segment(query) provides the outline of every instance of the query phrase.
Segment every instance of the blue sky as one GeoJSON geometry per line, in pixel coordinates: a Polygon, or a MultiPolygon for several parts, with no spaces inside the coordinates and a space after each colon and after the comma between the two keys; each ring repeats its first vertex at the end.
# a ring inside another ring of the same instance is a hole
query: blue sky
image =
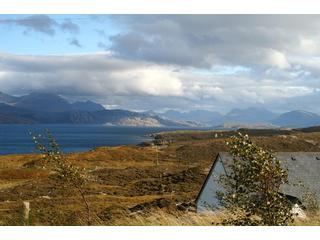
{"type": "Polygon", "coordinates": [[[320,16],[316,15],[0,15],[0,91],[15,95],[21,95],[36,91],[43,92],[54,92],[71,100],[88,99],[99,102],[110,108],[120,108],[136,110],[155,110],[162,111],[173,109],[185,111],[199,109],[226,112],[234,108],[262,107],[279,112],[297,109],[301,109],[320,113],[320,77],[320,16]]]}
{"type": "MultiPolygon", "coordinates": [[[[85,15],[47,15],[59,24],[63,24],[66,20],[70,20],[79,27],[79,31],[75,33],[71,33],[67,31],[53,27],[55,31],[55,35],[45,34],[29,27],[6,24],[0,25],[0,51],[15,54],[62,54],[96,52],[103,50],[98,47],[98,43],[103,42],[107,47],[109,44],[108,38],[120,32],[124,28],[118,24],[114,23],[107,15],[95,20],[95,16],[85,15]],[[69,43],[76,38],[82,47],[78,47],[69,43]]],[[[18,19],[32,17],[32,15],[0,15],[0,19],[9,19],[16,20],[18,19]]]]}

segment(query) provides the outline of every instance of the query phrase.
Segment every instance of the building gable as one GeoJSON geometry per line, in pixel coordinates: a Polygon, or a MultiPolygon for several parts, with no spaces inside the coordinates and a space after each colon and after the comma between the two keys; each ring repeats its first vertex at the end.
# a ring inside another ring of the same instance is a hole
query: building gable
{"type": "MultiPolygon", "coordinates": [[[[319,184],[320,176],[320,152],[279,152],[274,154],[280,161],[282,167],[288,169],[289,179],[290,185],[285,185],[281,186],[281,190],[284,194],[292,196],[303,202],[304,195],[307,193],[314,194],[318,201],[320,200],[320,188],[319,184]]],[[[223,174],[226,174],[228,167],[233,160],[232,155],[224,152],[218,154],[214,161],[212,166],[196,200],[197,210],[199,212],[210,211],[219,207],[219,202],[216,193],[218,191],[224,191],[218,181],[219,177],[223,174]]]]}

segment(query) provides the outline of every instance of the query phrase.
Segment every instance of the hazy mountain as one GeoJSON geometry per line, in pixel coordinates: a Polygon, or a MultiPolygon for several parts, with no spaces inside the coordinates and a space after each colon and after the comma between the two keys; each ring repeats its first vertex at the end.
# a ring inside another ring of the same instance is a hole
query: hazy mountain
{"type": "Polygon", "coordinates": [[[11,96],[7,94],[0,92],[0,103],[8,103],[8,104],[16,102],[18,99],[17,97],[11,96]]]}
{"type": "Polygon", "coordinates": [[[188,115],[188,113],[186,113],[174,110],[169,110],[165,112],[161,114],[161,115],[171,119],[177,120],[186,119],[186,118],[188,115]]]}
{"type": "Polygon", "coordinates": [[[152,116],[158,116],[159,115],[160,117],[161,114],[156,112],[152,110],[148,110],[143,112],[142,113],[152,116]]]}
{"type": "Polygon", "coordinates": [[[284,113],[279,116],[270,122],[272,123],[280,126],[289,127],[297,127],[295,128],[302,127],[306,127],[320,125],[320,116],[317,114],[310,112],[299,110],[294,110],[296,111],[292,111],[284,113]]]}
{"type": "Polygon", "coordinates": [[[186,112],[181,112],[173,110],[160,114],[151,110],[142,113],[119,109],[111,110],[107,110],[101,105],[91,101],[87,101],[71,103],[65,99],[58,95],[50,93],[33,93],[20,97],[16,97],[0,92],[0,123],[58,123],[81,124],[102,124],[124,126],[122,125],[137,126],[164,126],[187,127],[216,126],[263,126],[272,127],[274,126],[299,128],[320,125],[320,115],[313,113],[299,110],[288,112],[278,115],[264,108],[258,108],[234,109],[224,115],[217,112],[202,110],[197,110],[186,112]]]}
{"type": "Polygon", "coordinates": [[[31,93],[27,95],[20,97],[16,97],[8,95],[9,94],[0,93],[0,102],[16,106],[16,107],[26,109],[37,112],[37,111],[48,112],[55,112],[78,111],[101,111],[106,109],[102,105],[91,101],[79,101],[72,104],[65,99],[60,96],[56,94],[48,93],[31,93]]]}
{"type": "Polygon", "coordinates": [[[78,101],[74,103],[73,102],[72,107],[73,109],[83,111],[101,111],[106,109],[100,104],[90,101],[78,101]]]}
{"type": "Polygon", "coordinates": [[[238,109],[234,109],[232,110],[223,117],[223,121],[225,122],[242,123],[250,123],[254,124],[261,123],[268,123],[278,115],[268,110],[263,108],[259,108],[251,107],[252,108],[238,109]]]}
{"type": "Polygon", "coordinates": [[[216,126],[221,125],[225,123],[230,123],[237,124],[242,123],[251,124],[255,124],[268,123],[278,115],[270,111],[263,108],[255,108],[251,108],[241,109],[234,109],[225,115],[220,114],[222,113],[217,112],[202,110],[196,110],[188,112],[181,112],[173,110],[169,110],[161,115],[170,119],[179,120],[184,120],[193,121],[204,124],[210,126],[216,126]]]}
{"type": "Polygon", "coordinates": [[[197,110],[186,112],[181,112],[173,110],[169,110],[164,113],[160,116],[164,116],[170,119],[183,121],[192,121],[204,124],[215,125],[222,123],[222,117],[223,117],[219,112],[215,112],[204,110],[197,110]]]}
{"type": "Polygon", "coordinates": [[[106,125],[127,126],[133,126],[137,127],[141,126],[148,127],[163,127],[167,126],[176,127],[197,127],[200,125],[191,122],[183,121],[177,121],[166,119],[161,118],[156,116],[153,117],[149,116],[141,116],[139,117],[128,117],[120,119],[117,121],[113,123],[106,123],[106,125]]]}
{"type": "Polygon", "coordinates": [[[95,112],[92,112],[92,114],[95,118],[99,124],[115,125],[120,126],[125,126],[123,125],[132,126],[155,126],[188,127],[192,127],[199,126],[195,123],[186,121],[178,121],[164,118],[156,115],[152,115],[148,114],[135,112],[126,110],[116,109],[114,110],[107,110],[95,112]]]}
{"type": "Polygon", "coordinates": [[[59,112],[70,111],[72,110],[72,106],[67,100],[63,98],[58,95],[50,93],[30,93],[30,94],[20,97],[16,103],[15,102],[15,106],[22,108],[27,109],[34,111],[55,112],[59,112]]]}
{"type": "Polygon", "coordinates": [[[38,123],[53,124],[101,124],[121,126],[146,126],[150,127],[163,126],[188,127],[195,127],[197,124],[185,121],[176,121],[162,118],[158,116],[151,116],[147,114],[118,109],[118,110],[83,111],[75,110],[60,112],[36,111],[6,104],[0,103],[0,123],[13,124],[34,124],[38,123]]]}
{"type": "Polygon", "coordinates": [[[25,109],[22,109],[15,107],[2,103],[0,103],[0,123],[9,123],[26,124],[35,123],[36,121],[33,113],[25,109]]]}

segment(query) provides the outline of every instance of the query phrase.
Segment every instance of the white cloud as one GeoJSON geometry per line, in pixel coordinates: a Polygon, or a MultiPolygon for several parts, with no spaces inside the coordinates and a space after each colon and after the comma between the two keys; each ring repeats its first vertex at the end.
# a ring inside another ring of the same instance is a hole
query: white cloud
{"type": "Polygon", "coordinates": [[[132,70],[115,72],[111,74],[111,77],[115,79],[117,83],[122,86],[116,90],[120,93],[127,93],[134,92],[140,94],[145,94],[155,96],[181,96],[183,93],[181,80],[176,77],[174,77],[170,69],[167,69],[164,67],[146,66],[141,68],[132,70]]]}
{"type": "Polygon", "coordinates": [[[271,49],[266,52],[265,56],[262,56],[262,61],[263,61],[268,65],[272,67],[276,67],[280,69],[286,69],[291,67],[289,66],[291,66],[286,57],[284,54],[276,50],[272,49],[271,49]]]}
{"type": "Polygon", "coordinates": [[[319,47],[317,43],[314,39],[302,37],[300,39],[300,46],[301,50],[308,54],[316,53],[319,52],[319,47]]]}
{"type": "MultiPolygon", "coordinates": [[[[320,16],[272,15],[160,15],[139,16],[112,16],[114,22],[121,25],[123,29],[109,39],[111,47],[100,45],[103,49],[108,48],[105,53],[96,53],[40,56],[0,54],[0,89],[9,93],[22,94],[35,90],[56,92],[71,98],[86,97],[99,100],[102,104],[112,107],[139,109],[158,109],[179,108],[183,110],[203,107],[224,111],[229,108],[262,105],[271,109],[281,108],[290,110],[297,106],[311,110],[316,107],[313,103],[320,98],[316,90],[320,88],[320,34],[318,30],[320,26],[320,16]]],[[[57,25],[48,24],[50,32],[46,25],[35,25],[39,31],[49,34],[53,34],[51,30],[57,30],[57,25]]],[[[68,24],[70,30],[76,30],[75,26],[68,24]]],[[[24,22],[9,23],[21,26],[24,22]]],[[[102,43],[106,40],[102,33],[102,43]]]]}
{"type": "Polygon", "coordinates": [[[0,88],[11,93],[15,93],[29,92],[34,90],[53,91],[68,95],[76,94],[93,95],[106,95],[110,94],[139,95],[164,96],[179,96],[183,94],[182,85],[181,81],[175,76],[170,67],[151,64],[118,59],[113,57],[108,54],[83,54],[79,55],[57,56],[28,56],[4,55],[0,56],[0,66],[7,71],[0,75],[0,88]]]}

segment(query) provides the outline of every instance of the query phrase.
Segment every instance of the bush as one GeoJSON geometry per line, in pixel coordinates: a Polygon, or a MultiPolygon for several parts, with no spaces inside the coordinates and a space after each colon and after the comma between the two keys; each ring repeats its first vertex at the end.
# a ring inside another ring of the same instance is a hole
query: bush
{"type": "Polygon", "coordinates": [[[46,164],[54,170],[57,174],[58,179],[60,183],[63,187],[71,187],[77,190],[87,211],[87,224],[91,226],[91,210],[88,202],[85,196],[84,191],[84,187],[87,181],[83,170],[78,167],[73,165],[66,159],[65,155],[61,152],[58,144],[52,134],[47,129],[45,136],[40,135],[36,136],[32,136],[37,149],[43,154],[44,159],[43,159],[46,164]]]}
{"type": "Polygon", "coordinates": [[[218,197],[222,206],[235,215],[235,218],[225,220],[223,224],[242,225],[287,225],[293,221],[293,217],[291,213],[291,204],[284,194],[279,193],[281,184],[288,184],[288,173],[286,169],[282,169],[279,160],[273,155],[271,151],[262,149],[254,144],[247,135],[243,135],[240,133],[236,136],[231,137],[231,141],[226,143],[230,148],[230,152],[233,156],[233,160],[227,167],[227,174],[220,177],[220,182],[226,191],[218,192],[218,197]]]}

